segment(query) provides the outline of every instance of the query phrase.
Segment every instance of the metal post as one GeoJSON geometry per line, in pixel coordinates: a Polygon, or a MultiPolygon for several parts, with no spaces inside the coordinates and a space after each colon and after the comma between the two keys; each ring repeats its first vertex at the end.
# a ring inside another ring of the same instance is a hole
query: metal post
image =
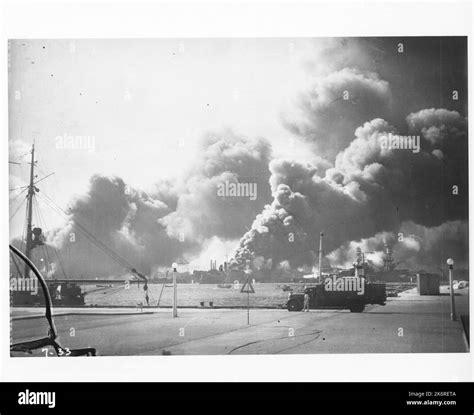
{"type": "Polygon", "coordinates": [[[249,302],[250,294],[248,291],[248,286],[250,282],[251,271],[250,268],[250,260],[247,260],[246,262],[246,266],[244,272],[246,274],[247,278],[243,288],[246,287],[247,287],[247,323],[249,326],[249,302]]]}
{"type": "Polygon", "coordinates": [[[447,261],[449,268],[449,280],[450,292],[451,312],[451,319],[452,321],[456,321],[455,305],[454,293],[453,284],[453,270],[454,262],[451,258],[447,260],[447,261]]]}
{"type": "Polygon", "coordinates": [[[250,324],[249,319],[249,300],[250,296],[249,294],[251,293],[247,292],[247,322],[248,326],[250,324]]]}
{"type": "MultiPolygon", "coordinates": [[[[27,220],[26,241],[25,254],[28,259],[31,259],[31,254],[33,242],[32,225],[32,211],[33,197],[35,193],[34,180],[34,175],[35,159],[34,161],[35,154],[34,143],[31,150],[31,157],[30,176],[27,197],[27,220]]],[[[25,262],[24,278],[29,278],[29,273],[30,269],[27,263],[25,262]]]]}
{"type": "Polygon", "coordinates": [[[319,282],[322,282],[322,240],[324,235],[322,231],[320,234],[319,249],[319,282]]]}
{"type": "Polygon", "coordinates": [[[178,317],[177,306],[177,264],[175,263],[173,263],[173,316],[174,318],[178,317]]]}

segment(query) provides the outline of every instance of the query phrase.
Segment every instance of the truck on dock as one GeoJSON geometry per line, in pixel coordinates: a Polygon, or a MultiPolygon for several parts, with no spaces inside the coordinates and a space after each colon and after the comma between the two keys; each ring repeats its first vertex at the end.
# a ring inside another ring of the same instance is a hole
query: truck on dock
{"type": "Polygon", "coordinates": [[[342,281],[342,283],[336,282],[336,287],[333,286],[334,278],[330,283],[328,279],[325,281],[306,288],[303,292],[291,292],[288,297],[287,308],[290,311],[299,311],[303,310],[305,293],[309,295],[309,309],[348,309],[352,312],[363,312],[367,304],[374,304],[385,305],[386,301],[386,288],[385,283],[367,283],[362,277],[338,277],[337,281],[342,281]],[[363,290],[347,289],[347,287],[356,287],[364,285],[363,290]]]}
{"type": "Polygon", "coordinates": [[[368,267],[365,257],[360,248],[356,248],[356,260],[353,264],[353,268],[338,274],[327,275],[324,277],[322,273],[318,276],[318,282],[310,287],[305,287],[304,292],[291,292],[288,298],[287,307],[289,311],[301,311],[304,307],[304,298],[306,294],[309,296],[309,309],[348,309],[352,312],[363,312],[367,304],[374,304],[385,305],[387,296],[386,285],[384,282],[373,282],[366,274],[368,267]]]}

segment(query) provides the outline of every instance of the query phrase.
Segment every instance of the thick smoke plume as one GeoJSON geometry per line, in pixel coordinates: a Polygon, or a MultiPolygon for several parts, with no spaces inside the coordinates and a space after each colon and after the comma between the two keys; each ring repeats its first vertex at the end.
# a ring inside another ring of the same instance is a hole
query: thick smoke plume
{"type": "MultiPolygon", "coordinates": [[[[395,256],[414,269],[439,267],[448,255],[467,266],[468,171],[467,121],[462,104],[437,100],[436,94],[420,88],[440,53],[425,54],[416,39],[403,41],[407,53],[399,54],[394,39],[319,39],[308,42],[310,59],[306,50],[304,56],[309,85],[280,116],[289,136],[308,148],[310,162],[287,158],[273,158],[271,145],[266,139],[245,137],[228,130],[207,134],[201,141],[194,161],[179,178],[172,181],[159,180],[148,192],[131,188],[119,177],[93,176],[88,193],[72,203],[66,227],[49,232],[47,243],[59,250],[63,266],[71,277],[116,275],[126,271],[78,232],[77,223],[81,223],[99,240],[135,267],[148,274],[158,267],[168,267],[173,261],[191,261],[202,253],[220,251],[239,239],[232,263],[240,267],[250,260],[255,268],[311,269],[317,262],[320,231],[324,233],[324,253],[333,265],[346,266],[352,262],[357,245],[363,249],[375,266],[381,266],[384,244],[391,245],[395,256]],[[221,184],[236,185],[250,182],[257,190],[255,199],[240,195],[218,193],[221,184]],[[402,139],[402,145],[387,145],[393,137],[402,139]]],[[[423,48],[432,50],[438,43],[422,43],[423,48]]]]}
{"type": "Polygon", "coordinates": [[[391,92],[388,82],[379,78],[378,74],[371,72],[365,72],[352,68],[345,68],[338,71],[316,79],[310,91],[300,96],[299,104],[298,121],[284,120],[289,131],[313,145],[317,154],[323,157],[332,159],[338,152],[346,147],[356,127],[365,121],[377,117],[385,117],[389,113],[391,101],[391,92]]]}
{"type": "Polygon", "coordinates": [[[217,237],[223,240],[239,238],[248,224],[270,199],[268,164],[271,156],[271,149],[268,142],[261,138],[250,139],[227,130],[205,136],[201,143],[198,156],[181,180],[172,183],[166,181],[158,182],[152,191],[147,193],[128,187],[121,178],[96,176],[92,177],[88,193],[74,202],[69,212],[69,221],[65,228],[55,230],[48,235],[48,243],[59,250],[63,266],[71,277],[115,275],[125,272],[124,266],[113,259],[102,249],[96,247],[83,234],[77,224],[88,230],[92,236],[142,272],[149,274],[159,267],[169,267],[173,261],[187,261],[202,250],[202,245],[217,237]],[[257,194],[255,200],[243,197],[219,197],[218,185],[225,182],[236,183],[242,181],[256,183],[257,194]]]}
{"type": "Polygon", "coordinates": [[[272,258],[274,265],[287,260],[291,266],[311,265],[317,253],[320,232],[325,231],[325,252],[330,252],[347,242],[367,238],[382,232],[392,232],[401,228],[404,222],[410,221],[416,224],[428,227],[439,226],[449,220],[460,220],[467,216],[467,166],[464,162],[463,145],[467,139],[465,118],[454,112],[443,110],[428,109],[407,116],[409,134],[420,135],[420,149],[418,153],[408,149],[389,149],[384,147],[384,137],[397,134],[396,129],[382,119],[375,119],[356,129],[355,137],[348,147],[337,155],[334,166],[326,171],[324,179],[318,176],[313,166],[285,160],[275,160],[270,163],[271,176],[270,181],[274,199],[255,220],[250,231],[242,238],[235,257],[238,263],[257,257],[272,258]],[[458,191],[453,191],[453,186],[457,186],[458,191]]]}
{"type": "MultiPolygon", "coordinates": [[[[415,268],[439,263],[449,252],[466,264],[468,199],[467,120],[459,111],[442,108],[426,108],[426,91],[416,91],[412,85],[405,85],[407,79],[423,79],[426,74],[421,58],[418,67],[407,69],[404,55],[398,54],[393,39],[336,39],[320,42],[314,49],[314,58],[307,61],[307,67],[312,79],[310,87],[298,96],[296,110],[286,112],[282,117],[289,132],[309,144],[316,158],[325,159],[327,163],[310,164],[288,159],[272,160],[270,181],[273,199],[255,219],[250,230],[242,237],[234,259],[236,266],[257,260],[270,266],[313,267],[317,261],[320,232],[324,232],[324,252],[334,265],[346,265],[352,262],[358,245],[370,252],[374,262],[380,264],[384,243],[392,244],[395,252],[415,268]],[[418,236],[412,241],[409,235],[401,244],[394,236],[401,232],[418,236]],[[402,145],[386,146],[391,138],[401,136],[402,145]],[[403,136],[419,146],[403,149],[403,136]],[[389,65],[397,67],[398,73],[394,74],[389,65]],[[406,107],[417,109],[407,113],[406,107]]],[[[436,64],[430,57],[424,60],[436,64]]]]}

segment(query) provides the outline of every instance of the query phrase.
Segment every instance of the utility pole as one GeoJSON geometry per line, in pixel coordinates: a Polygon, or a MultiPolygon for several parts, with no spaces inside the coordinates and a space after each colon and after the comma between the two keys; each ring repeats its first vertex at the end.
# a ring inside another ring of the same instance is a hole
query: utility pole
{"type": "Polygon", "coordinates": [[[319,249],[319,282],[322,282],[322,252],[323,247],[322,242],[324,235],[322,231],[320,234],[319,249]]]}
{"type": "MultiPolygon", "coordinates": [[[[32,220],[32,207],[33,197],[35,193],[34,178],[34,168],[35,164],[34,153],[34,143],[32,146],[31,154],[30,179],[28,188],[27,199],[27,223],[26,240],[26,244],[25,253],[26,257],[30,259],[31,252],[33,245],[32,220]]],[[[30,268],[25,262],[24,275],[25,278],[29,278],[29,274],[30,268]]]]}
{"type": "Polygon", "coordinates": [[[177,264],[176,262],[172,264],[173,272],[173,316],[174,318],[178,317],[177,308],[177,264]]]}

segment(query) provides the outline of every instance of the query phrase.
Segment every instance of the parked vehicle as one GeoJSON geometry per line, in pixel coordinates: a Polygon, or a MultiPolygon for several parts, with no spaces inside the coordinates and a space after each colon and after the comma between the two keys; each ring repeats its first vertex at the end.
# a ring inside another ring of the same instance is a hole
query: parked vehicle
{"type": "MultiPolygon", "coordinates": [[[[367,304],[374,304],[385,305],[387,296],[385,283],[367,283],[364,278],[358,277],[338,277],[343,279],[339,286],[328,288],[328,282],[319,283],[313,286],[306,288],[305,292],[310,295],[309,305],[310,309],[348,309],[352,312],[362,312],[367,304]],[[364,287],[360,290],[352,289],[346,289],[357,287],[364,287]]],[[[291,292],[288,298],[287,307],[289,311],[302,311],[304,302],[304,292],[291,292]]]]}

